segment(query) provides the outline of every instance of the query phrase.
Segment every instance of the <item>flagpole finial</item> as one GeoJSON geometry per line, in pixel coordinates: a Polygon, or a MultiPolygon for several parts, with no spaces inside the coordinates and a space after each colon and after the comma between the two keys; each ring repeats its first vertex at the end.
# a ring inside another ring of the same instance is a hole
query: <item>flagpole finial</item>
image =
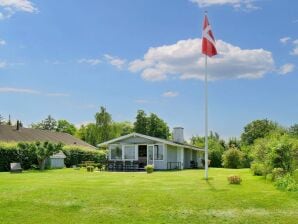
{"type": "Polygon", "coordinates": [[[208,11],[206,10],[205,9],[204,14],[207,15],[208,11]]]}

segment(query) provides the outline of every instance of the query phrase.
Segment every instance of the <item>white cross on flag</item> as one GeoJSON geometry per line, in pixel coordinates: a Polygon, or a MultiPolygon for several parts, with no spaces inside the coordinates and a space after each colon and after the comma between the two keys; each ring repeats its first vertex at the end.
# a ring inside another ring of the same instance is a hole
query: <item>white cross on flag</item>
{"type": "Polygon", "coordinates": [[[204,54],[210,57],[217,55],[217,52],[215,44],[215,40],[213,34],[211,30],[211,27],[208,20],[207,16],[205,15],[204,19],[203,28],[202,46],[202,54],[204,54]]]}

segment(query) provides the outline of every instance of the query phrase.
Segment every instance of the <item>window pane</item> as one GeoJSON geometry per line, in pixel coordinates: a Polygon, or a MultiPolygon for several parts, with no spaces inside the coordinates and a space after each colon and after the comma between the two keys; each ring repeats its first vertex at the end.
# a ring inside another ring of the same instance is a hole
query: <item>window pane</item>
{"type": "Polygon", "coordinates": [[[129,146],[124,146],[124,158],[127,159],[131,159],[131,160],[135,159],[135,146],[133,145],[129,146]]]}
{"type": "Polygon", "coordinates": [[[154,159],[157,160],[163,160],[163,149],[162,145],[154,145],[154,151],[155,149],[154,154],[154,159]]]}
{"type": "Polygon", "coordinates": [[[111,155],[111,159],[115,159],[119,160],[122,159],[122,150],[120,145],[111,145],[110,147],[111,155]]]}

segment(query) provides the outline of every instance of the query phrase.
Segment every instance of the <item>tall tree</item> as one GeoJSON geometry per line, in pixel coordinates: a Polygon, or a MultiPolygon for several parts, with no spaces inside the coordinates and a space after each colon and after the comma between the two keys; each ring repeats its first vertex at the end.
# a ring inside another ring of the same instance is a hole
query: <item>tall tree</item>
{"type": "Polygon", "coordinates": [[[45,130],[56,131],[57,127],[57,122],[51,115],[47,115],[49,116],[43,120],[42,121],[35,124],[31,124],[32,128],[45,130]]]}
{"type": "Polygon", "coordinates": [[[142,110],[138,110],[137,112],[136,121],[134,123],[134,131],[141,134],[146,134],[144,135],[148,134],[148,121],[146,113],[142,110]]]}
{"type": "Polygon", "coordinates": [[[277,123],[270,121],[266,119],[262,119],[264,120],[255,120],[248,124],[244,127],[244,131],[241,136],[241,140],[244,145],[252,145],[256,139],[265,137],[267,135],[271,132],[277,129],[278,129],[278,127],[277,123]]]}
{"type": "Polygon", "coordinates": [[[298,138],[298,124],[295,124],[289,128],[289,134],[293,136],[297,136],[298,138]]]}
{"type": "Polygon", "coordinates": [[[110,114],[106,111],[106,108],[102,107],[100,107],[100,111],[95,114],[96,126],[96,127],[98,131],[98,143],[106,141],[111,139],[112,137],[112,133],[111,135],[112,129],[112,118],[110,114]]]}
{"type": "Polygon", "coordinates": [[[112,132],[113,137],[117,137],[129,134],[133,132],[134,131],[133,128],[133,124],[131,122],[127,121],[123,122],[113,122],[112,127],[113,131],[112,132]]]}
{"type": "Polygon", "coordinates": [[[9,118],[6,124],[11,126],[12,124],[11,120],[11,116],[9,114],[9,118]]]}
{"type": "Polygon", "coordinates": [[[58,120],[57,124],[57,128],[56,131],[58,132],[62,132],[67,133],[73,135],[76,133],[76,129],[75,125],[71,123],[66,120],[58,120]]]}
{"type": "Polygon", "coordinates": [[[148,118],[148,135],[150,136],[157,137],[165,139],[168,139],[170,135],[169,127],[167,125],[164,121],[155,114],[153,113],[152,112],[148,118]]]}

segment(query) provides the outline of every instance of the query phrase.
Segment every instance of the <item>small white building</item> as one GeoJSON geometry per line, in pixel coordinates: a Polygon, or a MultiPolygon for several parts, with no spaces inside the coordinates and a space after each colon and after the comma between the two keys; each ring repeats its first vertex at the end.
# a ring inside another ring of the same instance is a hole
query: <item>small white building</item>
{"type": "Polygon", "coordinates": [[[137,133],[133,133],[99,144],[98,147],[107,147],[108,151],[108,160],[111,162],[126,162],[130,161],[138,164],[138,168],[141,169],[148,165],[154,165],[154,168],[158,170],[181,169],[190,168],[194,165],[197,167],[202,167],[202,161],[204,150],[200,148],[185,143],[183,132],[183,128],[177,126],[173,131],[173,140],[167,140],[137,133]]]}
{"type": "Polygon", "coordinates": [[[65,168],[63,167],[65,167],[64,160],[66,158],[65,154],[61,151],[60,152],[53,155],[49,157],[46,161],[46,167],[53,169],[65,168]]]}

